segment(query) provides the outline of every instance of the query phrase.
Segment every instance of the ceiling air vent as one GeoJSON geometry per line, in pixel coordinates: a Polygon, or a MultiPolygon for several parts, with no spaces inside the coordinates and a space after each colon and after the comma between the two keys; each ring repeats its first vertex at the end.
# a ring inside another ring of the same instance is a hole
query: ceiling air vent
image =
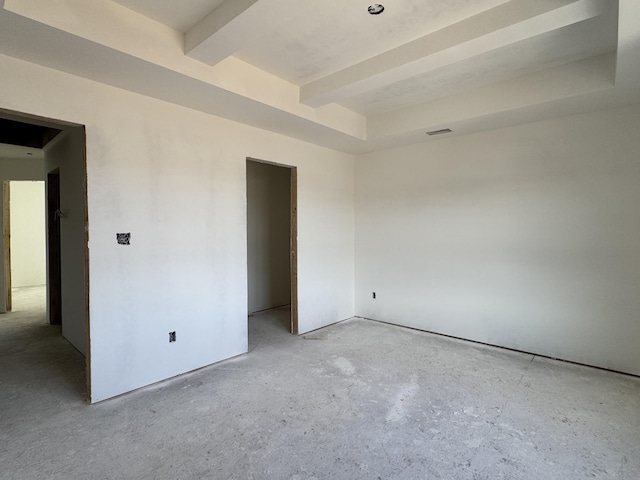
{"type": "Polygon", "coordinates": [[[431,131],[426,132],[427,135],[431,136],[444,134],[448,133],[452,133],[452,130],[448,128],[444,129],[443,129],[431,131]]]}

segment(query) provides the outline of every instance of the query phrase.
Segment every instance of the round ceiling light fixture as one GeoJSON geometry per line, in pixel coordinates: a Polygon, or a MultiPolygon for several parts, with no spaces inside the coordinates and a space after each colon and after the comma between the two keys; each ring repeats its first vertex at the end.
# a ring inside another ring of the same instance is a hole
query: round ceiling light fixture
{"type": "Polygon", "coordinates": [[[385,7],[381,4],[373,4],[368,7],[368,10],[369,14],[374,15],[378,15],[382,13],[384,11],[385,7]]]}

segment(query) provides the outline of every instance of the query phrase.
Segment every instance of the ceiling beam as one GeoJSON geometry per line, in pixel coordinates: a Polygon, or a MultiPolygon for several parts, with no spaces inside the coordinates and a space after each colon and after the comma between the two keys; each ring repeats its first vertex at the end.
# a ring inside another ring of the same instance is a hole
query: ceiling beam
{"type": "Polygon", "coordinates": [[[446,128],[452,128],[458,123],[508,112],[523,112],[538,105],[550,105],[557,101],[574,97],[583,97],[596,92],[611,91],[615,84],[616,53],[613,52],[550,68],[536,73],[495,83],[462,93],[440,98],[424,103],[413,105],[394,111],[369,117],[367,132],[369,140],[392,136],[403,135],[409,132],[420,132],[423,137],[424,132],[446,128]]]}
{"type": "Polygon", "coordinates": [[[600,15],[605,11],[607,0],[550,0],[546,1],[513,0],[440,30],[300,87],[300,102],[309,106],[316,107],[335,102],[421,74],[448,65],[530,38],[600,15]]]}
{"type": "Polygon", "coordinates": [[[294,12],[296,4],[300,0],[227,0],[206,16],[189,31],[185,35],[185,55],[210,65],[214,65],[237,52],[246,45],[256,40],[263,34],[276,28],[290,18],[287,12],[294,12]]]}
{"type": "Polygon", "coordinates": [[[110,0],[4,0],[0,0],[0,48],[0,53],[93,80],[264,129],[278,132],[313,143],[322,138],[328,140],[327,146],[351,151],[366,138],[366,117],[334,103],[318,110],[299,103],[297,86],[232,57],[212,68],[183,54],[183,35],[161,24],[110,0]],[[312,130],[319,134],[319,138],[313,141],[312,130]]]}

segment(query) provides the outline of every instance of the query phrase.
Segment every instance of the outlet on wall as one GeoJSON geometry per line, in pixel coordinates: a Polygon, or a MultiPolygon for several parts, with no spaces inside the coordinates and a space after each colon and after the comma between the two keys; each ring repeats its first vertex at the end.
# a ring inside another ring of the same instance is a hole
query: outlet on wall
{"type": "Polygon", "coordinates": [[[169,332],[169,342],[172,343],[176,341],[176,333],[174,330],[173,332],[169,332]]]}
{"type": "Polygon", "coordinates": [[[116,233],[116,237],[118,245],[130,245],[131,235],[131,233],[116,233]]]}
{"type": "Polygon", "coordinates": [[[375,299],[376,299],[376,292],[372,292],[372,298],[375,299]]]}

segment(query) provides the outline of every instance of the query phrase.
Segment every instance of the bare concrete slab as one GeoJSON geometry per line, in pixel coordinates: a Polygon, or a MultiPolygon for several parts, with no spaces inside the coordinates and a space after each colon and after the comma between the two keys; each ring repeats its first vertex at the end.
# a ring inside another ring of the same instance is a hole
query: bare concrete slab
{"type": "Polygon", "coordinates": [[[22,311],[0,317],[0,479],[445,479],[449,480],[518,479],[640,479],[640,379],[446,338],[356,318],[297,338],[286,333],[288,310],[282,309],[250,317],[250,352],[244,356],[89,407],[82,398],[84,358],[62,339],[58,328],[45,325],[43,316],[22,311]]]}

